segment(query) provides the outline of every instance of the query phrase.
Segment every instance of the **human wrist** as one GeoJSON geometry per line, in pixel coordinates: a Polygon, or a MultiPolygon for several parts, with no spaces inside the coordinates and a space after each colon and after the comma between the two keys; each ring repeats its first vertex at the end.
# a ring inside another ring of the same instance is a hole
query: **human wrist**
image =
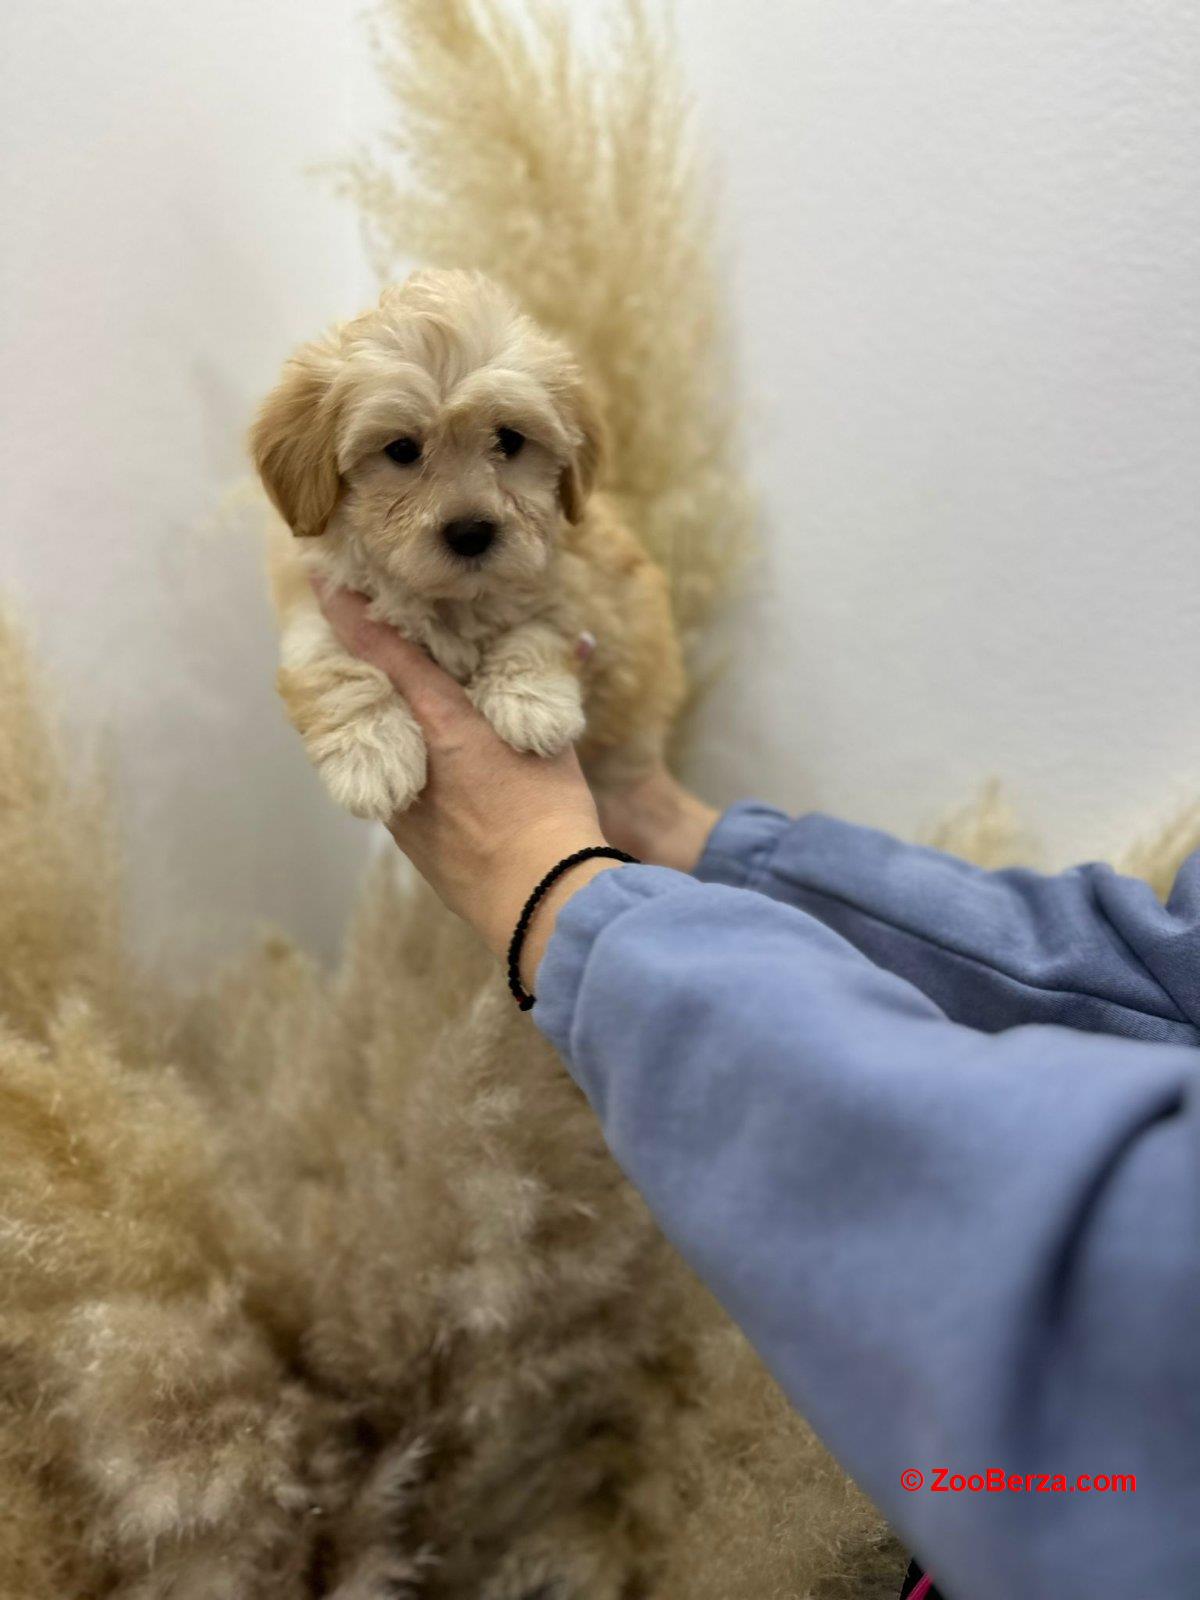
{"type": "Polygon", "coordinates": [[[601,812],[606,824],[610,823],[616,840],[643,860],[689,873],[696,867],[720,814],[685,788],[663,766],[633,788],[618,793],[600,796],[601,812]]]}
{"type": "Polygon", "coordinates": [[[689,873],[694,872],[721,813],[684,789],[680,789],[679,804],[674,826],[665,842],[665,850],[660,854],[661,864],[689,873]]]}
{"type": "MultiPolygon", "coordinates": [[[[556,864],[580,850],[606,843],[597,820],[584,818],[558,819],[526,830],[499,853],[482,889],[477,915],[471,919],[493,954],[504,959],[518,918],[532,890],[556,864]]],[[[543,897],[527,936],[527,948],[539,958],[544,944],[540,932],[546,921],[552,925],[558,908],[597,871],[614,863],[590,860],[570,869],[543,897]]]]}
{"type": "MultiPolygon", "coordinates": [[[[533,1000],[522,998],[521,991],[530,997],[535,997],[539,970],[561,914],[571,900],[598,877],[625,863],[610,856],[573,861],[537,899],[526,926],[513,942],[517,949],[509,951],[509,978],[515,996],[522,1000],[522,1009],[527,1009],[533,1000]],[[511,960],[515,952],[515,965],[511,960]]],[[[525,921],[524,906],[516,927],[525,921]]]]}

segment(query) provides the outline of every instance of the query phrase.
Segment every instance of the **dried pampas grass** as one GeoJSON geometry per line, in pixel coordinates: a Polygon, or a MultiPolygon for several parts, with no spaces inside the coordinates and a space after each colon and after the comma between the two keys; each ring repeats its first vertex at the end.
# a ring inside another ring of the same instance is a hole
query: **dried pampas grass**
{"type": "Polygon", "coordinates": [[[1200,847],[1200,806],[1192,803],[1183,807],[1170,821],[1137,840],[1123,852],[1116,863],[1118,869],[1129,875],[1146,879],[1160,899],[1165,900],[1184,861],[1200,847]]]}
{"type": "Polygon", "coordinates": [[[587,51],[564,6],[545,0],[383,0],[376,15],[376,61],[395,116],[385,141],[336,168],[337,180],[360,213],[380,278],[391,278],[411,263],[479,269],[503,283],[539,322],[567,339],[602,396],[613,445],[608,489],[620,497],[624,516],[670,575],[677,622],[693,649],[751,546],[751,502],[742,473],[726,329],[713,258],[712,183],[696,151],[668,30],[640,0],[613,0],[602,37],[587,51]]]}
{"type": "MultiPolygon", "coordinates": [[[[1037,866],[1038,854],[1037,843],[1022,827],[1015,811],[997,779],[986,783],[974,799],[949,815],[929,834],[930,845],[992,870],[1015,866],[1037,866]]],[[[1167,823],[1154,828],[1117,854],[1113,864],[1121,873],[1146,880],[1160,899],[1166,901],[1182,863],[1200,847],[1200,806],[1193,802],[1183,806],[1167,823]]]]}
{"type": "MultiPolygon", "coordinates": [[[[26,652],[9,647],[0,654],[0,860],[21,859],[21,874],[0,893],[0,949],[12,959],[0,961],[0,1014],[36,1036],[46,1026],[53,995],[61,989],[113,995],[121,985],[114,963],[120,935],[112,887],[114,860],[112,843],[92,785],[81,792],[68,784],[43,718],[38,713],[26,652]]],[[[11,639],[15,620],[0,610],[0,629],[11,639]]]]}
{"type": "Polygon", "coordinates": [[[706,1597],[888,1594],[898,1561],[877,1518],[786,1405],[740,1337],[669,1250],[602,1147],[593,1117],[553,1054],[509,1005],[469,934],[381,870],[366,888],[340,971],[327,977],[283,940],[264,944],[198,997],[133,982],[118,946],[112,876],[91,866],[103,827],[92,790],[74,791],[55,761],[18,638],[0,630],[0,736],[29,759],[8,768],[2,809],[5,1002],[0,1069],[0,1592],[27,1600],[115,1594],[146,1600],[431,1597],[706,1597]]]}
{"type": "MultiPolygon", "coordinates": [[[[669,1249],[603,1149],[594,1119],[550,1049],[506,1003],[489,962],[464,929],[383,869],[366,885],[340,970],[327,976],[283,939],[265,942],[197,996],[141,982],[121,952],[116,882],[95,782],[70,783],[47,727],[19,637],[0,626],[0,748],[6,756],[0,811],[0,973],[0,1588],[5,1600],[86,1600],[100,1593],[149,1600],[431,1597],[446,1600],[615,1600],[638,1592],[665,1600],[859,1600],[893,1594],[901,1561],[885,1529],[781,1396],[741,1338],[669,1249]]],[[[1012,857],[1011,827],[994,792],[956,820],[954,837],[991,863],[1012,857]]],[[[1196,838],[1193,818],[1142,859],[1156,877],[1196,838]]]]}

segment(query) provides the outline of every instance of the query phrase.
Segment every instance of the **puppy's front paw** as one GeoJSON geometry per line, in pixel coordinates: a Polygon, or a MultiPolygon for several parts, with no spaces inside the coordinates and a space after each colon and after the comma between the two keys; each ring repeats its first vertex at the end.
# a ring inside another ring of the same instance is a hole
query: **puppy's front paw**
{"type": "Polygon", "coordinates": [[[419,728],[406,709],[390,705],[368,716],[357,717],[321,739],[312,749],[313,758],[332,797],[340,805],[361,818],[387,823],[394,815],[410,806],[423,790],[426,780],[426,749],[419,728]]]}
{"type": "Polygon", "coordinates": [[[526,679],[482,680],[471,686],[470,697],[498,735],[514,749],[549,756],[557,754],[581,737],[586,727],[579,682],[566,672],[526,679]]]}

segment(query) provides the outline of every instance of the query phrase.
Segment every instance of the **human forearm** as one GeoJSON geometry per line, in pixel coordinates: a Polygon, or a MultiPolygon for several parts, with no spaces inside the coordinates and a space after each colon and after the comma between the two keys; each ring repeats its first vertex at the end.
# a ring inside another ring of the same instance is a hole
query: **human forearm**
{"type": "Polygon", "coordinates": [[[1147,885],[1093,864],[1050,876],[1026,870],[986,871],[935,850],[907,843],[880,831],[814,813],[793,820],[771,807],[748,801],[729,809],[714,827],[695,871],[704,881],[748,888],[804,910],[835,930],[877,964],[910,980],[956,1020],[991,1031],[1028,1022],[1061,1024],[1085,1030],[1182,1043],[1200,1042],[1186,999],[1200,989],[1200,863],[1183,869],[1169,908],[1160,905],[1147,885]]]}
{"type": "Polygon", "coordinates": [[[697,885],[677,875],[629,869],[578,894],[564,912],[541,971],[536,1019],[563,1052],[599,1114],[612,1149],[678,1247],[719,1296],[835,1451],[954,1592],[1004,1600],[1018,1592],[1090,1597],[1101,1576],[1134,1584],[1159,1540],[1163,1594],[1191,1568],[1167,1536],[1200,1483],[1195,1411],[1200,1323],[1194,1268],[1200,1089],[1195,1052],[1035,1027],[992,1038],[952,1024],[911,986],[878,970],[813,919],[752,894],[697,885]],[[1140,1472],[1144,1491],[1120,1505],[1064,1497],[905,1495],[899,1472],[942,1465],[966,1473],[997,1465],[1013,1472],[1140,1472]]]}

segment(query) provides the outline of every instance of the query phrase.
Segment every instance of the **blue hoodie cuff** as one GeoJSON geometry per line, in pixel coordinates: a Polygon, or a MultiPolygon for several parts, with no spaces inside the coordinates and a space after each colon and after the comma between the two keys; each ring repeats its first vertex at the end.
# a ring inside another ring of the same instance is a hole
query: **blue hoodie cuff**
{"type": "Polygon", "coordinates": [[[737,887],[754,888],[762,881],[781,839],[791,824],[791,819],[782,811],[755,801],[737,803],[726,811],[714,827],[693,874],[700,881],[737,887]]]}
{"type": "Polygon", "coordinates": [[[578,997],[591,951],[598,936],[625,913],[662,894],[696,889],[690,876],[667,868],[630,865],[600,873],[568,900],[560,912],[537,974],[537,998],[531,1014],[534,1021],[571,1067],[572,1056],[572,1031],[578,997]]]}

